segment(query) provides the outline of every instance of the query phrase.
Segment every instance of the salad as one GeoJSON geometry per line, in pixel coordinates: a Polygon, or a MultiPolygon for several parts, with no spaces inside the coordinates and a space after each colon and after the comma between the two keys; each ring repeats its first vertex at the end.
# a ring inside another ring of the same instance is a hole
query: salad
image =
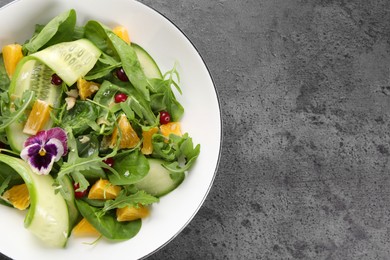
{"type": "Polygon", "coordinates": [[[176,98],[176,93],[182,94],[179,84],[179,75],[175,66],[163,74],[154,60],[142,47],[130,41],[127,29],[122,26],[111,28],[99,21],[91,20],[80,26],[76,23],[76,11],[71,9],[55,17],[45,25],[37,25],[33,36],[22,44],[16,43],[3,46],[0,61],[0,204],[26,211],[24,226],[45,244],[52,247],[65,247],[70,235],[81,236],[92,235],[114,241],[129,240],[141,230],[142,220],[152,214],[152,206],[159,202],[159,198],[175,189],[181,184],[200,153],[200,144],[195,145],[188,133],[182,133],[180,120],[185,110],[176,98]]]}

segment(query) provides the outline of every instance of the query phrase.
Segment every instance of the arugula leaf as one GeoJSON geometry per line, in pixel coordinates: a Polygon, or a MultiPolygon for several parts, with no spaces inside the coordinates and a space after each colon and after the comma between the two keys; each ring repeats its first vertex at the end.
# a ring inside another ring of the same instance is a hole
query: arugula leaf
{"type": "Polygon", "coordinates": [[[104,212],[106,212],[113,209],[127,207],[125,206],[135,207],[141,204],[145,206],[148,205],[158,202],[159,200],[158,198],[146,193],[145,191],[138,191],[137,193],[128,195],[126,193],[123,189],[119,194],[114,200],[110,200],[106,201],[104,206],[102,210],[104,212]]]}
{"type": "Polygon", "coordinates": [[[93,69],[87,73],[87,74],[84,78],[87,80],[93,80],[97,79],[98,80],[107,76],[108,76],[111,71],[121,66],[121,63],[117,58],[110,56],[103,52],[99,58],[93,69]]]}
{"type": "Polygon", "coordinates": [[[153,150],[153,157],[161,158],[167,161],[163,166],[171,172],[174,173],[179,173],[187,171],[193,164],[198,156],[200,152],[200,146],[199,144],[194,147],[192,139],[188,135],[186,132],[183,136],[179,136],[171,134],[168,140],[160,134],[154,134],[152,138],[153,150]]]}
{"type": "Polygon", "coordinates": [[[172,89],[174,86],[180,94],[182,94],[181,90],[178,84],[174,78],[177,78],[178,82],[180,78],[175,66],[174,68],[166,73],[162,79],[154,78],[156,79],[150,79],[149,82],[155,92],[151,96],[150,105],[153,111],[157,112],[165,110],[169,112],[173,121],[179,121],[184,113],[184,109],[180,103],[178,102],[172,89]]]}
{"type": "Polygon", "coordinates": [[[136,91],[134,89],[121,87],[109,81],[104,81],[101,85],[98,91],[95,95],[93,101],[101,107],[98,110],[98,118],[102,118],[107,120],[110,112],[114,113],[118,111],[118,109],[122,109],[125,113],[129,119],[134,119],[134,115],[137,115],[139,119],[145,120],[147,124],[151,125],[155,125],[157,122],[157,118],[151,109],[147,101],[136,91]],[[128,96],[127,100],[116,105],[114,105],[114,96],[118,93],[126,93],[128,96]]]}
{"type": "Polygon", "coordinates": [[[15,107],[15,111],[12,111],[9,109],[10,105],[9,103],[7,104],[9,101],[9,96],[7,99],[8,94],[6,93],[2,93],[1,98],[1,105],[2,111],[0,118],[0,132],[5,131],[3,130],[14,122],[21,119],[24,115],[24,112],[30,105],[35,96],[34,92],[32,91],[25,91],[20,99],[16,99],[14,102],[15,107]]]}
{"type": "MultiPolygon", "coordinates": [[[[113,157],[118,152],[115,148],[111,153],[104,157],[99,157],[98,153],[93,153],[88,158],[80,157],[77,147],[77,142],[71,130],[66,128],[68,136],[68,145],[69,151],[67,161],[63,163],[58,174],[59,179],[60,178],[67,174],[72,176],[75,180],[76,183],[79,183],[79,189],[84,190],[88,188],[89,184],[82,172],[95,172],[97,173],[103,169],[109,167],[102,161],[109,157],[113,157]]],[[[114,169],[110,169],[114,174],[118,174],[114,169]]]]}
{"type": "Polygon", "coordinates": [[[71,128],[74,135],[78,135],[82,133],[86,130],[91,127],[93,128],[97,128],[96,122],[97,116],[97,109],[92,103],[85,101],[77,100],[75,105],[72,109],[65,111],[62,117],[62,121],[60,123],[61,127],[65,129],[66,128],[71,128]]]}

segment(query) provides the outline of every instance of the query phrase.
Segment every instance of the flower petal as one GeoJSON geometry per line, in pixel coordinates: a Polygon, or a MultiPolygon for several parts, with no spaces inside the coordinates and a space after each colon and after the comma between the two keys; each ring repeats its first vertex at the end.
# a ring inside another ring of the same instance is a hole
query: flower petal
{"type": "Polygon", "coordinates": [[[37,144],[42,145],[47,141],[46,135],[46,131],[40,131],[35,135],[30,137],[25,141],[24,145],[25,147],[29,146],[33,144],[37,144]]]}
{"type": "Polygon", "coordinates": [[[49,174],[53,166],[54,162],[59,160],[63,155],[67,153],[67,135],[65,131],[59,127],[55,127],[46,131],[44,130],[37,133],[37,135],[29,137],[24,144],[24,149],[22,150],[20,155],[22,159],[28,162],[34,173],[46,175],[49,174]]]}
{"type": "Polygon", "coordinates": [[[41,148],[41,145],[38,143],[34,143],[28,146],[27,146],[22,150],[20,155],[23,160],[27,161],[29,157],[31,157],[33,155],[38,153],[41,148]]]}
{"type": "Polygon", "coordinates": [[[67,146],[67,135],[65,131],[61,128],[57,127],[54,128],[52,128],[45,132],[47,133],[46,139],[47,137],[46,142],[52,139],[58,139],[61,143],[63,147],[63,154],[66,154],[68,149],[67,146]]]}
{"type": "Polygon", "coordinates": [[[48,141],[44,147],[45,151],[50,154],[55,157],[54,161],[58,161],[63,155],[64,153],[64,149],[63,145],[61,141],[55,138],[53,138],[48,141]]]}
{"type": "Polygon", "coordinates": [[[48,153],[47,153],[43,156],[39,155],[39,152],[28,159],[28,162],[30,166],[33,171],[34,172],[41,175],[48,175],[50,172],[54,163],[55,158],[56,157],[52,155],[48,153]]]}

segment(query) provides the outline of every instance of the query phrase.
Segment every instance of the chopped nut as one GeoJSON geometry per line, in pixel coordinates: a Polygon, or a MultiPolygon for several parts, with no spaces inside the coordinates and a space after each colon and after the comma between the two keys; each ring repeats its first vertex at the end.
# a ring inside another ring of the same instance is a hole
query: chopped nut
{"type": "Polygon", "coordinates": [[[77,98],[79,94],[77,89],[71,89],[70,91],[66,92],[67,96],[77,98]]]}
{"type": "Polygon", "coordinates": [[[83,144],[86,143],[90,141],[90,138],[87,136],[83,135],[80,139],[79,137],[79,141],[83,144]]]}
{"type": "Polygon", "coordinates": [[[68,110],[72,109],[75,105],[76,101],[76,98],[72,97],[67,97],[66,96],[65,101],[67,105],[67,110],[68,110]]]}

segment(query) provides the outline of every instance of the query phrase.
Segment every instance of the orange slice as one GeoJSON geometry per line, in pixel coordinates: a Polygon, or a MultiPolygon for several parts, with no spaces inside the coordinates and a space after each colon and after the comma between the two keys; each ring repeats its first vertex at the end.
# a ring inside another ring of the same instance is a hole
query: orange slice
{"type": "Polygon", "coordinates": [[[100,86],[101,85],[92,81],[88,81],[82,78],[79,78],[77,81],[77,87],[79,91],[79,95],[81,100],[85,100],[90,97],[96,92],[97,92],[100,86]]]}
{"type": "Polygon", "coordinates": [[[182,135],[181,130],[181,126],[179,122],[169,122],[169,123],[161,125],[160,128],[161,134],[168,138],[170,134],[174,134],[178,136],[180,136],[182,135]]]}
{"type": "Polygon", "coordinates": [[[5,191],[2,197],[6,200],[10,202],[14,207],[20,210],[23,210],[29,207],[30,203],[30,198],[27,186],[26,184],[19,184],[21,185],[16,185],[9,189],[10,190],[5,191]]]}
{"type": "Polygon", "coordinates": [[[33,105],[32,109],[28,117],[25,125],[23,131],[25,134],[36,135],[38,131],[42,130],[50,118],[50,113],[51,109],[50,105],[46,102],[41,100],[36,100],[33,105]]]}
{"type": "Polygon", "coordinates": [[[11,78],[15,71],[17,65],[19,61],[23,58],[22,47],[20,44],[10,44],[3,47],[2,50],[4,65],[9,78],[11,78]]]}
{"type": "MultiPolygon", "coordinates": [[[[135,131],[132,127],[129,120],[127,118],[125,114],[123,114],[119,117],[118,122],[118,126],[121,132],[121,138],[119,146],[120,150],[121,149],[133,148],[137,146],[140,141],[140,139],[135,131]]],[[[119,132],[117,127],[115,127],[113,131],[111,139],[110,148],[111,148],[115,147],[119,133],[117,132],[119,132]]]]}
{"type": "Polygon", "coordinates": [[[123,26],[115,26],[117,27],[113,28],[113,31],[116,35],[127,43],[129,44],[130,42],[130,38],[128,32],[128,30],[123,26]]]}
{"type": "Polygon", "coordinates": [[[112,199],[116,198],[121,190],[121,186],[112,185],[108,180],[102,179],[100,179],[94,183],[91,188],[88,194],[88,198],[91,199],[97,199],[101,200],[108,199],[112,199]]]}
{"type": "Polygon", "coordinates": [[[124,221],[131,221],[142,218],[147,217],[149,214],[149,210],[147,207],[140,205],[137,207],[132,207],[128,206],[123,208],[117,208],[116,213],[117,217],[117,221],[121,222],[124,221]]]}
{"type": "Polygon", "coordinates": [[[141,151],[143,154],[148,155],[152,153],[153,152],[152,137],[154,134],[158,132],[158,127],[155,127],[151,128],[149,130],[143,131],[142,135],[143,137],[143,143],[141,151]]]}
{"type": "Polygon", "coordinates": [[[93,226],[84,218],[73,228],[72,233],[72,234],[78,237],[93,236],[100,236],[100,232],[93,226]]]}

